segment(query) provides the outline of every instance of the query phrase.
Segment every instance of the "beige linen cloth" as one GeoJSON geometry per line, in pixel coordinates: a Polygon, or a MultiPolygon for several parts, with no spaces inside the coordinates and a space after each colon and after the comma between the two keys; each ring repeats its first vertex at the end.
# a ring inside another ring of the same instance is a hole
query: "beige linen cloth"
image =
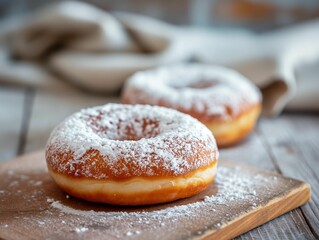
{"type": "Polygon", "coordinates": [[[228,31],[206,30],[187,27],[178,27],[147,17],[121,12],[108,13],[85,3],[69,1],[51,5],[36,12],[32,15],[6,22],[0,28],[0,83],[13,84],[32,86],[52,90],[58,90],[70,88],[69,83],[93,92],[106,93],[115,92],[119,90],[126,79],[136,71],[162,65],[193,60],[206,63],[226,65],[239,71],[246,76],[262,90],[264,99],[264,112],[268,115],[278,115],[285,107],[300,110],[319,110],[319,21],[312,22],[261,35],[240,31],[228,31]]]}

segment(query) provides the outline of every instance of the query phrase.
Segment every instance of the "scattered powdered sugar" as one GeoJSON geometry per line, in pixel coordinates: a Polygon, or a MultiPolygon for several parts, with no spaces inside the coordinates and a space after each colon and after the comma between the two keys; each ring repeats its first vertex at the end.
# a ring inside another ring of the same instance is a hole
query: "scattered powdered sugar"
{"type": "Polygon", "coordinates": [[[157,176],[160,172],[163,176],[170,175],[181,175],[201,167],[207,166],[218,157],[218,153],[215,140],[211,132],[202,124],[192,117],[174,110],[156,106],[138,105],[107,104],[103,106],[87,109],[73,115],[60,124],[52,133],[48,141],[46,156],[49,166],[59,173],[66,173],[76,176],[83,176],[91,178],[102,179],[108,179],[107,170],[111,169],[113,177],[122,176],[128,177],[135,176],[157,176]],[[103,161],[92,161],[98,153],[103,157],[103,161]],[[73,154],[73,159],[67,161],[69,152],[73,154]]]}
{"type": "Polygon", "coordinates": [[[123,92],[123,97],[124,101],[132,104],[141,104],[160,105],[170,107],[185,112],[194,111],[196,115],[205,115],[222,118],[227,118],[237,116],[241,110],[261,102],[261,94],[257,88],[243,76],[233,70],[218,66],[199,64],[180,64],[173,66],[161,67],[151,70],[138,72],[128,79],[123,92]]]}
{"type": "Polygon", "coordinates": [[[177,206],[171,207],[161,210],[149,212],[97,212],[92,210],[88,211],[78,210],[62,205],[58,200],[51,203],[52,207],[59,209],[65,213],[89,217],[96,217],[121,218],[133,216],[136,217],[146,217],[150,218],[154,217],[158,220],[163,220],[172,217],[179,217],[192,215],[196,209],[200,208],[204,205],[208,205],[213,206],[212,211],[220,205],[231,205],[231,201],[244,201],[249,202],[252,206],[258,202],[258,198],[257,191],[262,187],[266,187],[270,180],[261,175],[243,175],[241,171],[237,169],[233,170],[223,167],[219,167],[218,173],[215,181],[218,183],[218,192],[213,195],[204,197],[203,201],[177,206]]]}
{"type": "Polygon", "coordinates": [[[39,186],[42,185],[42,181],[31,181],[29,182],[35,186],[39,186]]]}
{"type": "Polygon", "coordinates": [[[256,190],[257,190],[256,186],[261,185],[259,186],[266,185],[270,181],[263,176],[259,175],[254,175],[242,176],[242,172],[237,170],[230,173],[229,169],[221,167],[220,166],[218,175],[216,180],[219,184],[219,190],[217,194],[213,196],[206,196],[204,200],[206,203],[223,204],[227,205],[228,203],[232,201],[244,200],[251,201],[253,204],[258,198],[256,194],[256,190]]]}
{"type": "MultiPolygon", "coordinates": [[[[111,235],[116,233],[117,238],[120,238],[142,234],[151,234],[157,229],[163,229],[163,231],[171,232],[175,231],[176,226],[185,225],[185,232],[182,234],[192,234],[186,230],[192,228],[191,223],[197,222],[203,224],[206,228],[199,231],[198,234],[202,234],[207,229],[207,222],[212,222],[211,228],[220,228],[225,222],[230,221],[238,215],[243,214],[243,211],[247,211],[263,203],[263,196],[273,195],[276,190],[277,185],[275,180],[271,177],[263,175],[245,175],[241,169],[231,169],[220,166],[215,183],[218,187],[217,193],[206,196],[201,200],[182,205],[173,206],[151,211],[144,211],[122,212],[117,210],[104,212],[100,211],[75,209],[65,205],[58,201],[51,202],[51,207],[60,211],[65,214],[69,214],[82,217],[89,223],[93,221],[96,223],[110,224],[113,228],[108,233],[111,235]]],[[[161,239],[162,235],[156,236],[152,235],[154,239],[161,239]]],[[[86,226],[90,230],[89,225],[86,226]]]]}
{"type": "Polygon", "coordinates": [[[75,227],[75,232],[80,233],[82,233],[88,231],[88,228],[84,227],[77,227],[76,229],[75,227]]]}
{"type": "Polygon", "coordinates": [[[0,219],[0,231],[6,233],[15,232],[18,228],[22,232],[31,229],[37,229],[37,234],[42,238],[61,239],[65,238],[76,239],[182,239],[195,238],[219,228],[252,211],[257,211],[263,206],[277,198],[285,195],[300,186],[300,182],[257,170],[235,167],[232,164],[228,165],[222,162],[223,166],[219,166],[215,181],[207,190],[192,197],[169,203],[152,206],[132,207],[124,207],[90,203],[67,195],[59,190],[54,184],[44,169],[40,172],[35,172],[11,176],[7,174],[0,186],[5,192],[0,199],[2,209],[9,212],[15,209],[16,213],[9,218],[0,219]],[[18,182],[15,187],[9,186],[12,181],[18,182]],[[41,180],[41,185],[33,184],[41,180]]]}

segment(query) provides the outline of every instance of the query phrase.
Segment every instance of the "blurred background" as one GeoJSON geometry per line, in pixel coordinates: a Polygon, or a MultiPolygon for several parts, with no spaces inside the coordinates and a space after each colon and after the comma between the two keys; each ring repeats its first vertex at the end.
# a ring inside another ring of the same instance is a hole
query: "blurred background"
{"type": "MultiPolygon", "coordinates": [[[[247,28],[258,32],[262,32],[273,29],[312,19],[319,17],[319,0],[202,0],[198,1],[194,0],[174,0],[170,1],[166,0],[162,1],[158,0],[119,0],[115,1],[109,0],[88,0],[87,2],[107,11],[116,10],[132,12],[145,15],[163,20],[173,24],[184,25],[188,24],[205,27],[238,28],[247,28]]],[[[56,0],[48,0],[44,1],[38,0],[0,0],[0,15],[2,20],[13,15],[23,14],[34,10],[49,3],[60,2],[56,0]]]]}

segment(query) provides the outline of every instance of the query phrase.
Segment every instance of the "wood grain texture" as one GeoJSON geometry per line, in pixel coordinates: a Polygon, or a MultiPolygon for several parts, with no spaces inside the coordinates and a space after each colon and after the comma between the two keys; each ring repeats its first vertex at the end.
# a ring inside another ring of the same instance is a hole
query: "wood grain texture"
{"type": "Polygon", "coordinates": [[[258,131],[255,131],[248,136],[248,137],[238,144],[224,149],[219,149],[220,153],[220,159],[230,160],[235,159],[239,163],[243,163],[247,164],[261,168],[264,168],[269,170],[276,171],[276,167],[273,163],[270,155],[266,148],[265,149],[264,143],[260,134],[258,131]]]}
{"type": "MultiPolygon", "coordinates": [[[[0,187],[2,196],[0,200],[0,238],[11,239],[35,239],[54,238],[81,239],[99,239],[103,238],[113,239],[127,237],[128,229],[136,227],[145,227],[138,235],[130,235],[130,239],[148,239],[152,238],[181,239],[187,238],[194,239],[229,239],[247,231],[303,204],[309,199],[310,195],[309,185],[303,182],[286,178],[271,172],[250,167],[227,161],[223,161],[219,167],[225,169],[219,174],[225,174],[225,170],[229,171],[230,175],[251,176],[259,176],[255,180],[260,179],[267,184],[259,185],[256,189],[256,205],[252,206],[250,201],[242,200],[236,193],[233,201],[205,204],[200,204],[206,196],[217,196],[222,189],[222,185],[217,181],[204,192],[193,197],[171,203],[146,207],[134,208],[113,207],[108,205],[95,204],[68,197],[56,187],[48,175],[45,164],[43,151],[0,164],[0,187]],[[197,203],[198,208],[186,212],[190,214],[173,216],[174,221],[170,222],[159,214],[154,219],[154,213],[163,210],[163,215],[168,214],[164,209],[177,207],[181,207],[177,212],[174,208],[172,213],[178,213],[181,209],[197,203]],[[52,208],[52,202],[61,204],[65,207],[61,209],[52,208]],[[110,213],[106,218],[98,219],[101,215],[110,213]],[[95,211],[92,220],[88,214],[92,214],[91,210],[95,211]],[[121,219],[111,217],[118,213],[121,219]],[[113,232],[117,232],[117,236],[109,235],[113,232]],[[123,216],[122,211],[130,213],[123,216]],[[64,211],[65,208],[73,210],[64,211]],[[138,221],[143,218],[143,222],[138,221]],[[82,227],[85,231],[81,231],[82,227]]],[[[253,185],[247,185],[248,189],[253,185]]]]}
{"type": "MultiPolygon", "coordinates": [[[[260,125],[260,128],[266,143],[275,163],[278,167],[280,172],[288,176],[309,182],[313,189],[319,189],[319,115],[311,115],[305,116],[293,114],[288,114],[276,119],[269,120],[264,119],[260,125]]],[[[302,211],[306,220],[317,239],[319,238],[319,191],[314,191],[309,205],[302,208],[302,211]]]]}
{"type": "Polygon", "coordinates": [[[237,239],[265,239],[269,240],[278,239],[287,239],[291,240],[292,239],[296,240],[305,239],[316,239],[312,233],[306,222],[300,209],[296,209],[279,217],[275,219],[268,223],[264,224],[253,230],[236,238],[237,239]]]}
{"type": "MultiPolygon", "coordinates": [[[[241,235],[238,239],[309,239],[315,239],[310,229],[306,220],[300,210],[301,209],[296,209],[285,215],[275,219],[245,234],[241,235]]],[[[278,167],[272,158],[271,153],[265,143],[263,134],[259,128],[264,124],[264,121],[260,121],[256,130],[246,139],[237,145],[224,149],[219,150],[221,159],[236,159],[236,162],[243,163],[262,168],[268,169],[274,171],[279,171],[278,167]]]]}
{"type": "Polygon", "coordinates": [[[25,92],[23,89],[17,90],[10,88],[0,88],[0,161],[3,160],[12,158],[16,156],[18,151],[20,140],[20,136],[22,128],[24,117],[24,108],[25,92]]]}
{"type": "Polygon", "coordinates": [[[213,233],[207,233],[206,237],[204,234],[203,238],[210,239],[230,239],[248,231],[252,229],[252,226],[258,226],[280,215],[279,212],[283,213],[292,210],[291,206],[296,206],[299,201],[303,201],[304,197],[308,194],[307,186],[304,186],[304,188],[297,189],[289,194],[283,199],[276,199],[270,202],[266,205],[262,207],[264,209],[256,209],[256,211],[252,212],[233,222],[221,229],[220,229],[213,233]]]}

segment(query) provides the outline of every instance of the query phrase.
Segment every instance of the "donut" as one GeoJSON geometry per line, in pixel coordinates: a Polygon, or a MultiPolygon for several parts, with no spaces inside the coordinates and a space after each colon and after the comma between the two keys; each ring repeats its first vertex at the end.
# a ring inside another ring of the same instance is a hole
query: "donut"
{"type": "Polygon", "coordinates": [[[141,105],[109,104],[86,109],[72,115],[54,129],[51,134],[47,143],[45,155],[49,173],[58,186],[70,195],[89,201],[118,205],[146,205],[167,202],[191,196],[202,191],[210,185],[214,178],[217,170],[218,149],[212,133],[201,123],[190,116],[171,109],[157,106],[141,105]]]}
{"type": "Polygon", "coordinates": [[[208,127],[212,131],[217,142],[218,147],[225,147],[236,143],[245,137],[252,131],[261,112],[261,95],[259,90],[243,76],[235,71],[224,67],[192,63],[194,64],[183,64],[161,67],[154,69],[138,72],[128,79],[122,91],[121,102],[127,104],[142,104],[157,105],[175,109],[179,111],[190,115],[197,119],[208,127]]]}

